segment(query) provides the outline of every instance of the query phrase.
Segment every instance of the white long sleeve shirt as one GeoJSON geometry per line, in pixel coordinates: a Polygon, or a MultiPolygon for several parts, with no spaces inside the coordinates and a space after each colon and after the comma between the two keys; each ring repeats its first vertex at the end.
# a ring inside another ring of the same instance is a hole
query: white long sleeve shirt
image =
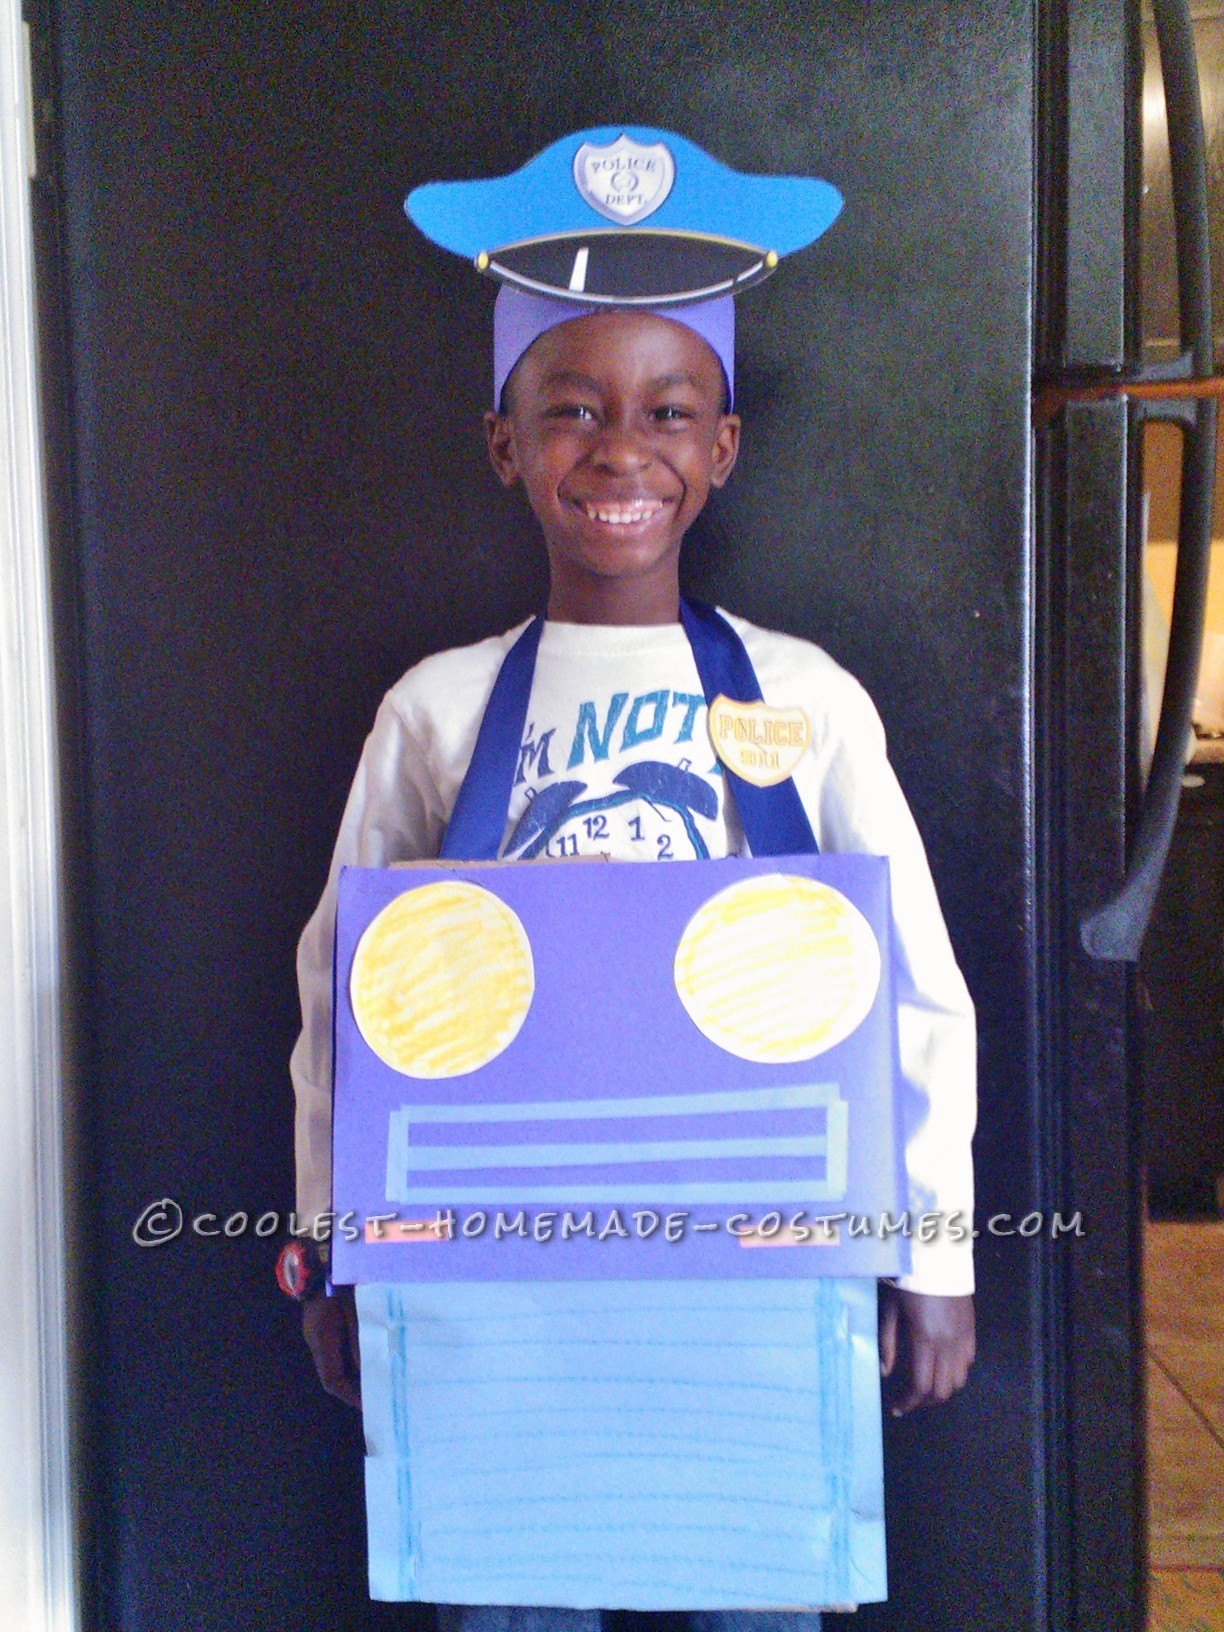
{"type": "MultiPolygon", "coordinates": [[[[950,946],[920,836],[887,758],[882,724],[863,688],[818,647],[726,614],[743,639],[768,706],[804,711],[811,739],[792,775],[821,850],[886,855],[890,863],[906,1160],[911,1218],[939,1213],[946,1225],[929,1241],[911,1237],[912,1270],[899,1284],[923,1293],[954,1295],[973,1291],[971,1139],[975,1120],[976,1047],[972,1004],[950,946]]],[[[704,698],[690,646],[681,626],[591,626],[548,622],[543,629],[502,853],[605,854],[621,860],[715,857],[744,853],[746,844],[709,740],[704,698]],[[579,785],[552,823],[516,825],[535,799],[562,780],[579,785]],[[625,801],[620,776],[629,764],[643,797],[625,801]],[[601,796],[619,794],[602,811],[601,796]]],[[[521,625],[507,634],[426,658],[386,694],[365,746],[343,815],[326,889],[301,939],[297,961],[304,1027],[293,1054],[299,1217],[306,1222],[329,1208],[331,1181],[331,963],[338,873],[343,865],[374,867],[435,856],[469,762],[490,690],[521,625]]]]}

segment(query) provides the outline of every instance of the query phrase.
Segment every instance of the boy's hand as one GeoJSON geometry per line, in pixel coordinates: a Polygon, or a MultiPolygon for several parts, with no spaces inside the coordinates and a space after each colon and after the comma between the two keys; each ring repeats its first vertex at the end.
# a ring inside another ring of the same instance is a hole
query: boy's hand
{"type": "Polygon", "coordinates": [[[889,1407],[893,1416],[902,1416],[914,1408],[946,1400],[964,1385],[975,1354],[975,1326],[972,1296],[935,1296],[906,1291],[885,1283],[880,1286],[879,1341],[882,1377],[891,1377],[901,1361],[889,1407]]]}
{"type": "Polygon", "coordinates": [[[334,1295],[322,1294],[305,1303],[302,1310],[303,1332],[321,1382],[327,1392],[350,1406],[360,1409],[360,1360],[357,1315],[352,1287],[336,1288],[334,1295]]]}

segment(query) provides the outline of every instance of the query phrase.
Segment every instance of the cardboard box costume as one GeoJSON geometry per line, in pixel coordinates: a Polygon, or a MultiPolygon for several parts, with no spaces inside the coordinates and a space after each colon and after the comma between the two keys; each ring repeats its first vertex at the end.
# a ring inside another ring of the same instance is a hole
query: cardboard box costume
{"type": "MultiPolygon", "coordinates": [[[[668,1002],[690,1045],[731,1062],[732,1078],[713,1087],[681,1063],[647,1094],[612,1070],[563,1099],[564,1066],[541,1087],[537,1059],[548,1050],[546,957],[532,964],[525,1008],[523,956],[549,948],[527,924],[541,908],[505,897],[582,891],[616,909],[609,868],[519,868],[424,877],[352,875],[345,880],[337,963],[336,1205],[392,1191],[416,1224],[429,1196],[454,1198],[454,1241],[376,1237],[337,1250],[337,1276],[380,1276],[360,1289],[373,1593],[456,1602],[688,1608],[857,1602],[884,1595],[873,1285],[819,1273],[843,1267],[852,1243],[832,1233],[812,1250],[747,1251],[721,1226],[681,1244],[621,1237],[631,1205],[678,1196],[700,1207],[775,1188],[795,1211],[798,1185],[817,1214],[837,1201],[839,1152],[852,1187],[863,1167],[850,1153],[861,1118],[813,1060],[810,1035],[789,1058],[740,1055],[708,995],[719,988],[717,945],[735,889],[764,890],[786,914],[829,885],[813,874],[811,827],[788,776],[774,773],[789,746],[787,721],[764,709],[742,644],[715,613],[685,608],[713,730],[724,729],[723,772],[755,857],[728,886],[722,867],[682,869],[701,878],[689,900],[679,871],[642,870],[634,882],[679,902],[658,938],[662,956],[676,955],[668,1002]],[[482,1065],[462,1057],[450,1093],[438,1093],[435,1068],[404,1039],[377,1042],[378,985],[394,964],[394,934],[368,962],[365,996],[356,969],[366,935],[398,901],[459,884],[518,918],[519,998],[500,1019],[506,1040],[482,1065]],[[600,1232],[547,1246],[534,1237],[541,1208],[584,1195],[595,1199],[600,1232]],[[532,1213],[532,1240],[511,1233],[473,1256],[465,1228],[480,1209],[532,1213]],[[406,1086],[372,1121],[380,1151],[346,1109],[349,1091],[377,1099],[377,1076],[406,1086]],[[490,1142],[503,1166],[486,1166],[490,1142]]],[[[529,639],[513,648],[484,716],[476,756],[449,824],[446,851],[465,860],[498,852],[524,720],[498,703],[535,659],[529,639]],[[501,754],[511,774],[491,773],[482,746],[501,754]]],[[[484,262],[502,278],[538,289],[542,269],[566,267],[571,300],[605,301],[613,240],[577,245],[565,230],[484,262]]],[[[579,182],[584,152],[621,162],[666,150],[674,174],[689,165],[691,146],[657,132],[603,132],[554,144],[585,201],[610,220],[633,189],[588,199],[579,182]]],[[[639,303],[709,297],[710,279],[693,292],[660,285],[662,229],[626,260],[651,283],[639,303]]],[[[846,1036],[826,1047],[829,1064],[892,1009],[884,980],[846,1036]]],[[[862,987],[865,945],[887,947],[887,911],[877,898],[855,967],[862,987]]],[[[839,858],[843,925],[856,922],[851,858],[839,858]]],[[[861,1273],[898,1267],[876,1238],[861,1273]]],[[[767,250],[730,278],[751,281],[769,269],[767,250]]],[[[892,1063],[890,1040],[865,1078],[875,1084],[892,1063]]],[[[543,833],[550,812],[531,810],[543,833]]]]}
{"type": "Polygon", "coordinates": [[[802,1279],[818,1274],[895,1275],[909,1266],[904,1235],[848,1229],[848,1217],[875,1220],[904,1211],[903,1164],[892,1097],[895,1016],[889,966],[887,862],[877,857],[806,855],[676,863],[657,879],[639,868],[584,866],[413,867],[341,874],[337,928],[335,1197],[355,1222],[332,1246],[335,1281],[802,1279]],[[768,1243],[819,1247],[817,1253],[744,1251],[768,1243]],[[603,978],[592,985],[586,972],[602,959],[603,978]],[[572,1222],[593,1215],[567,1246],[572,1222]]]}

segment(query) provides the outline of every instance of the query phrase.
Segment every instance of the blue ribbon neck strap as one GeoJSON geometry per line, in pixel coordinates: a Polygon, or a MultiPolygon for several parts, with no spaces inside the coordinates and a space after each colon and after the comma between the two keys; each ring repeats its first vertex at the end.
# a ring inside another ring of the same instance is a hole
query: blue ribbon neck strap
{"type": "Polygon", "coordinates": [[[485,709],[472,757],[439,850],[441,858],[459,860],[493,860],[498,856],[507,819],[510,796],[517,771],[543,621],[538,615],[528,624],[504,658],[485,709]]]}
{"type": "MultiPolygon", "coordinates": [[[[543,620],[538,616],[528,624],[504,658],[485,709],[471,760],[443,839],[440,857],[455,860],[493,860],[498,856],[506,824],[510,798],[517,772],[543,620]]],[[[680,610],[708,707],[719,696],[747,704],[763,701],[756,675],[740,635],[715,608],[682,597],[680,610]]],[[[754,786],[723,765],[722,769],[753,856],[817,853],[818,845],[792,778],[769,787],[754,786]]]]}

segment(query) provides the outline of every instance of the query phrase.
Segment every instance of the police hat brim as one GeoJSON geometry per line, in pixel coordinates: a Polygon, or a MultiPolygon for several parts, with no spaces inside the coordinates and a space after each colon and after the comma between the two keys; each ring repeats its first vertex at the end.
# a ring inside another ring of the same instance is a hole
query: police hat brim
{"type": "Polygon", "coordinates": [[[776,253],[750,245],[704,235],[667,233],[648,230],[615,229],[526,240],[476,257],[477,269],[500,281],[533,293],[590,305],[660,306],[692,303],[738,293],[767,277],[779,262],[776,253]]]}

